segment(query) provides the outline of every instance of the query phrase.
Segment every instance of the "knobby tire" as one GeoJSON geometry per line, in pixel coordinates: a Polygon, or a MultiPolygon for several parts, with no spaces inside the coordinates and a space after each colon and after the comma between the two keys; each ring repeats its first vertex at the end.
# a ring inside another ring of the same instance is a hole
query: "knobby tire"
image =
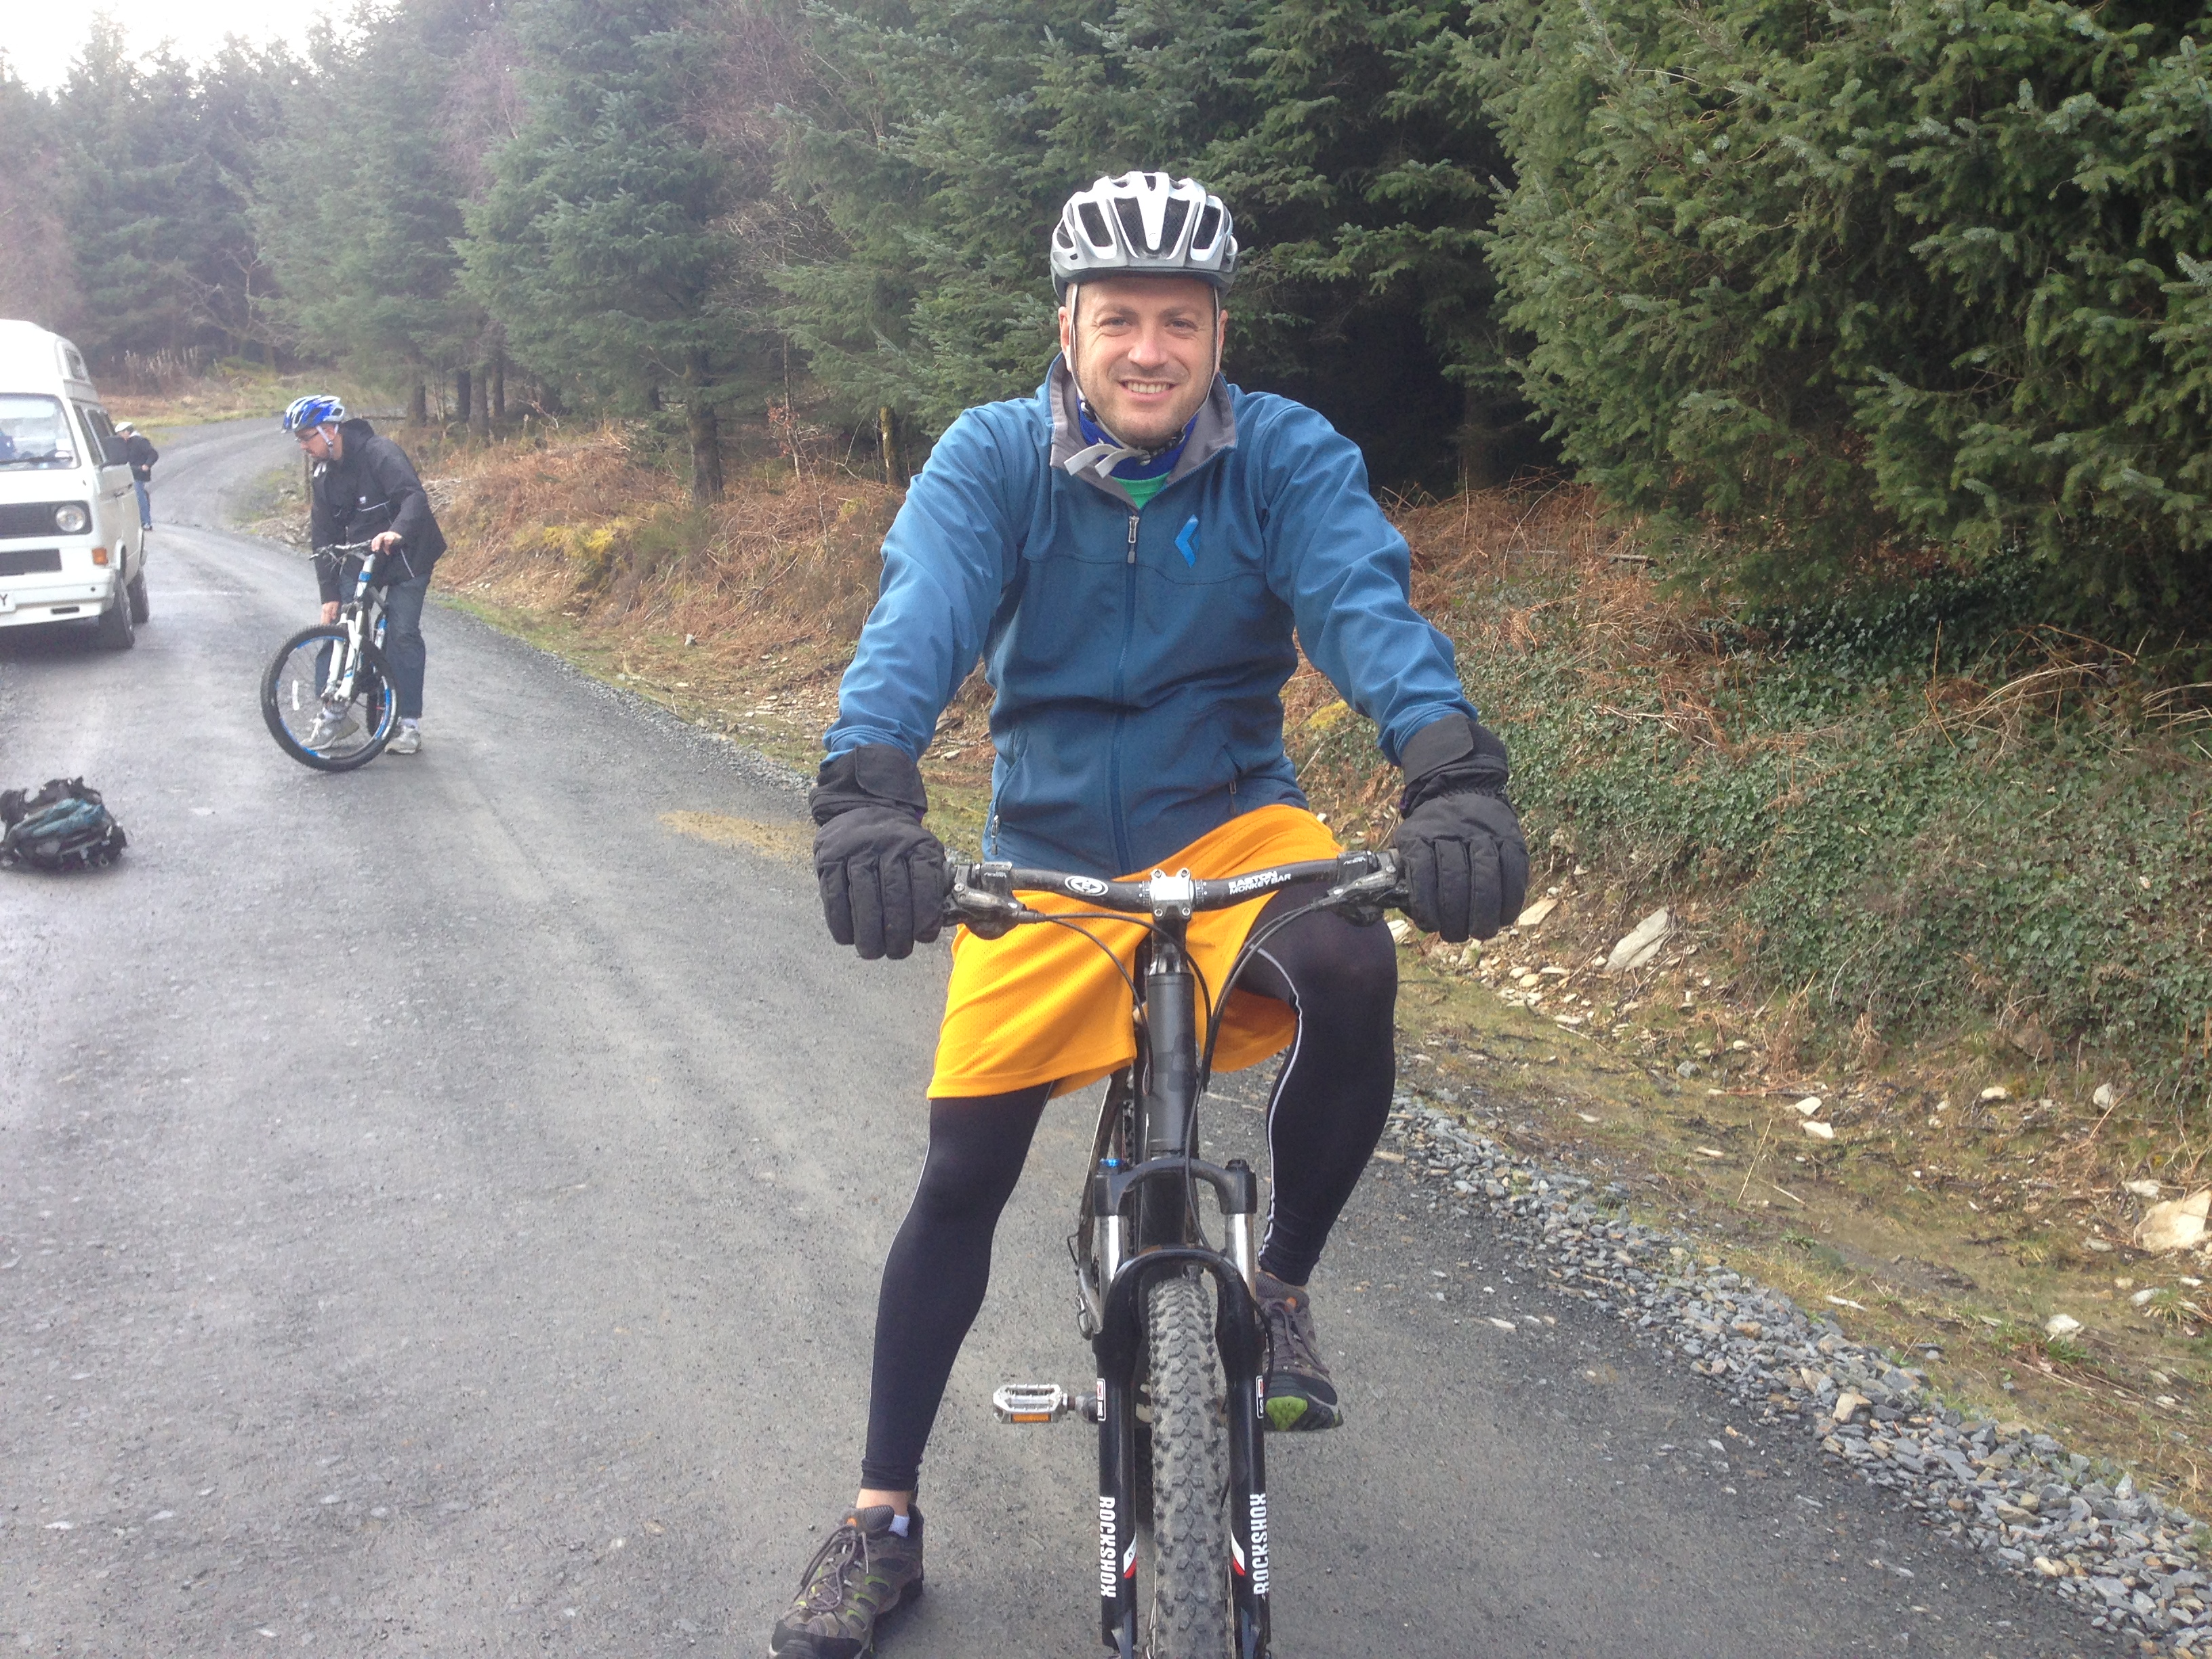
{"type": "Polygon", "coordinates": [[[1152,1568],[1149,1659],[1229,1659],[1235,1619],[1230,1576],[1229,1467],[1224,1385],[1216,1347],[1212,1297],[1204,1279],[1176,1274],[1156,1279],[1147,1291],[1147,1337],[1150,1364],[1152,1568]]]}

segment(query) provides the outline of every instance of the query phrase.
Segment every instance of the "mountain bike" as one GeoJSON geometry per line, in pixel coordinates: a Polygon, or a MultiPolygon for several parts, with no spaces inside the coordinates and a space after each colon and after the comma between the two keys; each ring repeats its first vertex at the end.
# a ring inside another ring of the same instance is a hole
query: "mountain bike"
{"type": "Polygon", "coordinates": [[[1200,1157],[1198,1103],[1206,1089],[1220,1019],[1239,975],[1267,938],[1295,919],[1323,909],[1368,924],[1405,897],[1397,854],[1360,852],[1206,880],[1157,872],[1146,882],[1115,882],[992,862],[956,865],[945,915],[988,939],[1021,925],[1053,924],[1082,932],[1117,962],[1131,994],[1137,1057],[1106,1088],[1070,1251],[1078,1284],[1078,1329],[1093,1345],[1097,1381],[1091,1389],[1019,1382],[996,1390],[994,1409],[1007,1423],[1042,1425],[1079,1415],[1099,1430],[1097,1565],[1103,1644],[1125,1659],[1265,1659],[1270,1650],[1270,1544],[1261,1424],[1267,1337],[1255,1297],[1257,1176],[1242,1158],[1218,1166],[1200,1157]],[[1185,944],[1195,913],[1232,907],[1302,883],[1328,883],[1310,903],[1287,907],[1253,931],[1218,993],[1204,983],[1185,944]],[[1146,930],[1133,970],[1085,922],[1135,922],[1146,930]],[[1212,1192],[1224,1248],[1211,1243],[1200,1212],[1199,1188],[1212,1192]],[[1086,908],[1034,909],[1018,895],[1053,893],[1086,908]]]}
{"type": "Polygon", "coordinates": [[[301,629],[282,645],[261,680],[261,703],[265,722],[280,746],[293,758],[315,769],[342,771],[363,766],[382,751],[398,726],[398,699],[381,649],[385,634],[382,590],[372,586],[380,556],[366,543],[337,544],[321,550],[361,561],[351,596],[343,604],[337,621],[301,629]]]}

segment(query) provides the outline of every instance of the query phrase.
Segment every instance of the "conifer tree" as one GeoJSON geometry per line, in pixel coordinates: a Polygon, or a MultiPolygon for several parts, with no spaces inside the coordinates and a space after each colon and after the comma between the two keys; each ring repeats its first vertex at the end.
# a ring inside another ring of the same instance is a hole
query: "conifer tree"
{"type": "Polygon", "coordinates": [[[544,376],[580,386],[637,409],[679,398],[685,413],[695,500],[717,500],[722,489],[718,410],[732,364],[754,344],[726,288],[738,253],[724,226],[727,170],[708,139],[702,112],[718,45],[706,0],[535,0],[519,16],[528,109],[521,131],[493,157],[489,192],[468,211],[467,281],[503,327],[510,353],[544,376]]]}
{"type": "Polygon", "coordinates": [[[2035,604],[2043,615],[2148,614],[2212,604],[2212,106],[2204,56],[2212,11],[2136,0],[1846,10],[1806,0],[1716,0],[1693,12],[1663,0],[1498,0],[1486,55],[1471,58],[1519,171],[1493,252],[1516,323],[1534,337],[1528,382],[1573,461],[1613,499],[1704,535],[1715,568],[1760,592],[1814,592],[1887,560],[1945,557],[2046,574],[2035,604]]]}
{"type": "Polygon", "coordinates": [[[255,309],[267,281],[249,210],[253,154],[276,127],[278,88],[291,70],[289,54],[230,46],[198,72],[167,48],[138,59],[129,57],[120,28],[103,15],[94,21],[87,46],[72,70],[56,110],[66,189],[60,197],[82,298],[81,343],[98,358],[118,351],[192,348],[238,353],[260,343],[263,332],[255,309]]]}
{"type": "Polygon", "coordinates": [[[1419,476],[1450,456],[1465,422],[1447,376],[1470,388],[1485,426],[1516,396],[1488,328],[1489,279],[1474,239],[1486,222],[1498,155],[1467,81],[1439,72],[1439,33],[1467,9],[1437,0],[1068,0],[984,10],[951,0],[873,1],[812,13],[823,89],[794,132],[790,180],[842,236],[840,246],[789,271],[787,321],[820,375],[863,410],[888,404],[938,431],[969,403],[1028,392],[1054,348],[1044,242],[1061,201],[1095,176],[1144,166],[1200,176],[1231,202],[1248,258],[1233,301],[1231,366],[1239,380],[1306,396],[1368,444],[1389,477],[1419,476]]]}
{"type": "Polygon", "coordinates": [[[56,186],[58,135],[52,100],[33,91],[15,76],[0,52],[0,153],[11,160],[0,172],[0,316],[29,319],[64,332],[76,325],[77,300],[70,245],[56,186]]]}
{"type": "Polygon", "coordinates": [[[287,100],[284,131],[260,157],[256,218],[282,289],[272,307],[301,349],[350,360],[384,375],[403,365],[416,378],[438,378],[473,363],[486,319],[460,281],[465,178],[447,126],[455,71],[478,35],[496,24],[495,0],[415,0],[397,9],[363,5],[345,37],[325,33],[314,43],[309,67],[287,100]]]}

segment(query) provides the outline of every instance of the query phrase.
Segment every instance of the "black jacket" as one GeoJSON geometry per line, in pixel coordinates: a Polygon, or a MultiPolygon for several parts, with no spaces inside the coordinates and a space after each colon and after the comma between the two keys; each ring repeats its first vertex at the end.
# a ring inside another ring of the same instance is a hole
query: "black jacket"
{"type": "Polygon", "coordinates": [[[141,483],[149,482],[152,469],[159,459],[158,450],[143,435],[133,433],[125,440],[125,455],[134,479],[141,483]]]}
{"type": "Polygon", "coordinates": [[[321,550],[340,544],[365,542],[387,530],[397,532],[404,545],[382,557],[379,570],[380,583],[427,576],[447,545],[412,464],[392,441],[375,434],[368,420],[356,417],[341,423],[342,458],[316,465],[312,480],[311,531],[319,592],[325,603],[346,598],[341,560],[321,550]]]}

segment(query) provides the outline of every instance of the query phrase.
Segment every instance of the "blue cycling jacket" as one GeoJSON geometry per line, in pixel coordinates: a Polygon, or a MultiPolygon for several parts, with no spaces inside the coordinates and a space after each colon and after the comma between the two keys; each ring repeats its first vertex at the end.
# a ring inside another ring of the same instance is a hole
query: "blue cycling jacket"
{"type": "Polygon", "coordinates": [[[1316,411],[1277,395],[1244,392],[1218,378],[1167,483],[1140,512],[1110,473],[1128,452],[1087,441],[1079,427],[1073,379],[1058,359],[1036,397],[969,409],[939,441],[885,538],[881,591],[842,684],[839,716],[825,735],[831,757],[865,744],[893,744],[919,761],[941,714],[980,656],[996,695],[990,722],[996,754],[986,856],[1108,877],[1144,870],[1239,813],[1274,803],[1306,804],[1284,743],[1280,688],[1297,667],[1296,641],[1353,708],[1378,724],[1382,752],[1393,764],[1414,731],[1453,712],[1471,715],[1448,639],[1411,607],[1408,548],[1371,497],[1360,452],[1316,411]]]}

